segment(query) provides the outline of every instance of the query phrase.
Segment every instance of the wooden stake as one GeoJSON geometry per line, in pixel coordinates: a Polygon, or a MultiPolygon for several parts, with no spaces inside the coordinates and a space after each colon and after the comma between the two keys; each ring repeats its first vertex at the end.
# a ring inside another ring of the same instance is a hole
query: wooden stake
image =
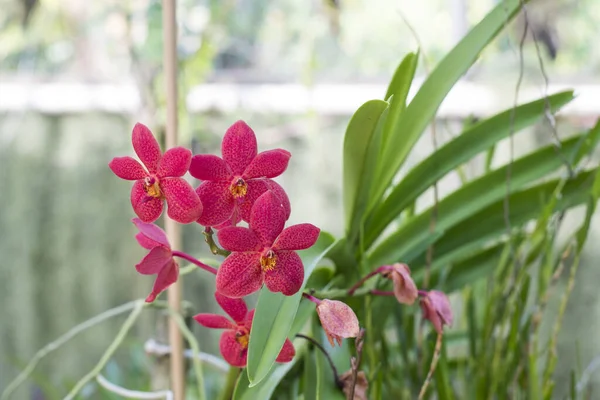
{"type": "MultiPolygon", "coordinates": [[[[176,0],[163,0],[163,59],[165,83],[167,116],[166,123],[166,149],[177,146],[178,107],[177,102],[177,47],[176,0]]],[[[169,324],[169,342],[171,350],[170,368],[171,388],[175,400],[184,400],[185,392],[185,378],[183,348],[183,338],[175,321],[170,317],[169,324]]],[[[165,222],[165,229],[173,249],[179,249],[181,244],[179,227],[176,222],[166,217],[165,222]]],[[[168,288],[168,304],[174,310],[180,313],[181,303],[181,284],[179,280],[168,288]]]]}

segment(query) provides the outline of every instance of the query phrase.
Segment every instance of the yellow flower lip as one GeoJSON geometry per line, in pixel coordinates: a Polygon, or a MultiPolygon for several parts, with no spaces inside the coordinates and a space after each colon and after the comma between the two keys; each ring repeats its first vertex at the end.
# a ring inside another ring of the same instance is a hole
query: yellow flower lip
{"type": "Polygon", "coordinates": [[[249,337],[248,333],[244,330],[240,330],[236,332],[235,337],[236,335],[236,340],[240,345],[242,348],[246,349],[248,346],[249,341],[249,337]]]}
{"type": "Polygon", "coordinates": [[[243,178],[239,177],[238,178],[234,180],[230,186],[230,192],[233,196],[235,198],[240,198],[244,197],[247,193],[248,189],[247,185],[243,178]]]}
{"type": "Polygon", "coordinates": [[[156,178],[151,176],[147,176],[144,180],[144,188],[148,196],[155,198],[159,198],[163,197],[163,195],[160,189],[159,182],[160,181],[156,178]]]}
{"type": "Polygon", "coordinates": [[[261,255],[260,261],[261,265],[261,266],[264,272],[266,272],[274,270],[277,264],[277,257],[275,253],[271,248],[261,255]]]}

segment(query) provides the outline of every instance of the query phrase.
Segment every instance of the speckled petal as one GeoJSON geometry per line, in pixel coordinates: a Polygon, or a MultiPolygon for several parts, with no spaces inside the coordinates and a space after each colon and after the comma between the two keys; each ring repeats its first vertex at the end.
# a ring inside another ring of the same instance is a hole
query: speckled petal
{"type": "Polygon", "coordinates": [[[231,181],[233,177],[231,171],[225,161],[216,155],[208,154],[200,154],[192,157],[191,163],[189,169],[190,174],[196,179],[214,181],[224,180],[231,181]]]}
{"type": "Polygon", "coordinates": [[[137,216],[144,222],[150,223],[156,221],[162,213],[163,209],[163,200],[160,198],[155,198],[147,196],[144,186],[143,181],[138,180],[133,185],[130,198],[133,209],[137,216]]]}
{"type": "MultiPolygon", "coordinates": [[[[141,235],[150,240],[156,244],[150,247],[146,247],[141,241],[140,243],[141,246],[147,248],[152,248],[158,245],[161,245],[165,247],[170,248],[169,242],[165,232],[161,228],[154,224],[150,223],[146,223],[137,218],[133,218],[132,221],[139,230],[141,235]]],[[[136,238],[138,237],[136,234],[136,238]]]]}
{"type": "Polygon", "coordinates": [[[166,199],[168,208],[167,212],[169,217],[175,221],[184,224],[190,223],[196,221],[201,215],[203,210],[203,206],[198,196],[189,183],[181,178],[165,178],[160,180],[160,187],[166,199]]]}
{"type": "Polygon", "coordinates": [[[305,223],[291,226],[284,229],[274,242],[273,248],[283,250],[298,250],[307,249],[313,245],[317,241],[320,231],[320,229],[311,224],[305,223]]]}
{"type": "Polygon", "coordinates": [[[115,157],[109,164],[109,168],[119,177],[126,180],[137,180],[142,179],[147,176],[147,173],[138,161],[137,161],[131,157],[126,156],[124,157],[115,157]]]}
{"type": "Polygon", "coordinates": [[[431,300],[432,307],[437,313],[440,317],[443,323],[450,326],[453,324],[453,315],[448,297],[444,293],[440,291],[433,290],[428,293],[427,297],[431,300]]]}
{"type": "Polygon", "coordinates": [[[225,296],[233,298],[238,298],[246,296],[259,290],[263,283],[263,275],[260,264],[260,253],[256,252],[240,253],[234,252],[226,258],[218,270],[216,278],[216,288],[218,292],[225,296]]]}
{"type": "Polygon", "coordinates": [[[285,222],[285,212],[280,202],[272,192],[267,191],[258,198],[252,207],[249,226],[255,232],[262,242],[265,247],[270,247],[279,234],[282,232],[285,222]]]}
{"type": "Polygon", "coordinates": [[[236,367],[245,367],[247,362],[247,348],[243,348],[236,340],[235,331],[229,330],[222,334],[219,345],[221,353],[226,362],[228,362],[231,366],[236,367]]]}
{"type": "Polygon", "coordinates": [[[257,152],[257,146],[256,137],[253,131],[245,122],[240,120],[234,123],[227,131],[224,136],[222,143],[222,152],[223,158],[230,168],[233,175],[240,176],[256,156],[257,152]]]}
{"type": "Polygon", "coordinates": [[[158,178],[169,177],[181,177],[186,174],[190,166],[192,155],[191,151],[183,147],[175,147],[166,151],[162,157],[159,163],[157,174],[158,178]]]}
{"type": "Polygon", "coordinates": [[[302,285],[304,278],[304,270],[302,262],[297,253],[293,251],[276,251],[276,264],[273,270],[265,272],[265,283],[269,290],[273,292],[282,292],[285,296],[290,296],[298,292],[302,285]]]}
{"type": "Polygon", "coordinates": [[[269,190],[271,190],[279,200],[284,208],[286,221],[288,220],[291,214],[291,205],[288,196],[283,187],[273,180],[269,179],[265,179],[265,182],[269,190]]]}
{"type": "Polygon", "coordinates": [[[288,151],[281,149],[275,149],[259,153],[252,161],[248,167],[247,167],[242,176],[246,179],[257,178],[273,178],[282,174],[287,168],[291,155],[288,151]]]}
{"type": "Polygon", "coordinates": [[[246,251],[257,251],[261,250],[262,246],[260,241],[254,232],[247,228],[230,226],[220,229],[217,233],[218,241],[224,249],[231,251],[245,252],[246,251]]]}
{"type": "Polygon", "coordinates": [[[146,302],[153,302],[158,295],[172,284],[177,281],[179,273],[179,268],[176,262],[173,260],[172,262],[167,264],[159,273],[155,281],[151,294],[146,298],[146,302]]]}
{"type": "Polygon", "coordinates": [[[394,294],[399,303],[403,304],[412,305],[418,297],[418,290],[410,274],[410,270],[407,265],[398,263],[391,266],[394,268],[391,274],[391,279],[393,280],[394,294]]]}
{"type": "Polygon", "coordinates": [[[221,307],[232,319],[238,323],[243,323],[247,315],[248,311],[247,306],[244,300],[240,298],[230,298],[223,295],[217,292],[215,293],[215,297],[218,303],[221,307]]]}
{"type": "Polygon", "coordinates": [[[132,138],[132,142],[134,150],[139,158],[151,174],[156,173],[161,156],[161,150],[159,145],[149,128],[139,122],[133,127],[132,138]]]}
{"type": "Polygon", "coordinates": [[[197,222],[205,226],[216,226],[222,224],[230,218],[233,212],[234,206],[234,199],[229,190],[229,183],[222,181],[217,182],[205,181],[195,190],[201,200],[204,208],[203,212],[197,222]]]}
{"type": "Polygon", "coordinates": [[[172,252],[167,248],[160,246],[153,248],[135,267],[138,272],[145,275],[150,275],[159,273],[166,264],[172,260],[172,252]]]}
{"type": "Polygon", "coordinates": [[[237,326],[224,316],[219,315],[215,314],[202,313],[196,315],[193,317],[197,322],[203,326],[208,328],[221,329],[235,329],[237,326]]]}
{"type": "Polygon", "coordinates": [[[334,345],[334,337],[340,344],[341,338],[349,338],[358,336],[360,329],[357,317],[351,308],[341,301],[324,299],[316,307],[321,324],[326,333],[331,344],[334,345]]]}
{"type": "Polygon", "coordinates": [[[277,358],[276,359],[277,362],[282,363],[286,363],[292,361],[295,355],[295,349],[292,343],[289,339],[286,339],[282,348],[277,358]]]}

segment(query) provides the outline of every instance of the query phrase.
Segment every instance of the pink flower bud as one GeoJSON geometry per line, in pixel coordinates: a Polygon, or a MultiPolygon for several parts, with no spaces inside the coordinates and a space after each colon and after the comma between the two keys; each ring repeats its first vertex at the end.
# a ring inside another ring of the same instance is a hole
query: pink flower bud
{"type": "Polygon", "coordinates": [[[399,303],[410,305],[414,303],[418,296],[417,288],[411,277],[409,267],[405,264],[397,263],[390,266],[391,268],[389,272],[386,276],[393,280],[394,294],[399,303]]]}
{"type": "Polygon", "coordinates": [[[422,298],[420,304],[423,314],[423,318],[429,320],[440,335],[443,331],[443,326],[446,325],[451,326],[453,322],[453,316],[449,301],[446,295],[442,292],[433,290],[428,292],[426,296],[422,298]]]}
{"type": "Polygon", "coordinates": [[[336,339],[340,347],[342,338],[346,338],[357,337],[360,330],[358,320],[354,312],[348,305],[340,301],[324,299],[316,307],[322,326],[326,333],[330,343],[333,347],[336,339]]]}

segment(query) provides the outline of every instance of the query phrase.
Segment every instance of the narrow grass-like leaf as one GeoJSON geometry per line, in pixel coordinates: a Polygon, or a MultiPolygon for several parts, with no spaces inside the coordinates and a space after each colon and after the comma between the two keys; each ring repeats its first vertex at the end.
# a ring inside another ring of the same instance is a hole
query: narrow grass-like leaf
{"type": "MultiPolygon", "coordinates": [[[[471,126],[460,135],[443,146],[410,170],[402,180],[391,192],[382,203],[373,210],[372,215],[368,217],[364,230],[365,234],[364,245],[368,248],[377,238],[388,224],[392,221],[419,196],[438,180],[459,166],[510,134],[511,130],[517,132],[541,119],[544,115],[546,100],[540,99],[505,111],[471,126]]],[[[556,111],[574,98],[572,90],[555,94],[547,98],[552,112],[556,111]]]]}
{"type": "Polygon", "coordinates": [[[373,198],[380,198],[383,194],[421,134],[433,118],[443,100],[454,85],[466,72],[479,56],[481,52],[511,20],[522,4],[528,2],[523,0],[506,0],[499,4],[458,43],[436,67],[425,81],[403,114],[399,124],[402,128],[400,132],[395,132],[386,143],[381,164],[385,166],[377,180],[373,198]]]}
{"type": "MultiPolygon", "coordinates": [[[[506,171],[507,165],[468,183],[439,202],[437,209],[438,215],[435,226],[437,231],[444,231],[489,205],[503,198],[506,194],[506,171]]],[[[382,265],[399,260],[406,260],[415,258],[412,243],[431,236],[429,226],[433,209],[431,208],[417,216],[401,227],[384,241],[369,255],[370,265],[382,265]]],[[[562,165],[561,159],[555,156],[555,150],[553,146],[548,146],[515,161],[511,166],[511,183],[510,188],[513,193],[526,185],[545,176],[562,165]]],[[[579,148],[580,144],[588,135],[579,135],[566,140],[562,144],[562,150],[567,158],[573,157],[579,148]]]]}
{"type": "Polygon", "coordinates": [[[294,296],[285,296],[280,293],[272,293],[265,287],[260,291],[249,340],[247,369],[248,379],[253,387],[266,377],[280,351],[294,321],[300,302],[305,284],[316,265],[327,253],[335,241],[333,237],[322,230],[315,245],[309,249],[299,252],[304,264],[305,276],[302,288],[294,296]]]}

